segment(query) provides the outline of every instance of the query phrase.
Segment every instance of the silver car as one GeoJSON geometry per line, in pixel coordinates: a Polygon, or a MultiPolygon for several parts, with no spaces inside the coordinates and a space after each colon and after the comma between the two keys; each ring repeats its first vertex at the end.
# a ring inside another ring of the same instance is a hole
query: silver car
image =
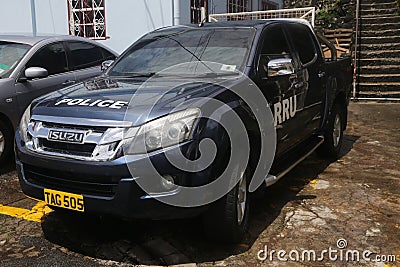
{"type": "Polygon", "coordinates": [[[0,35],[0,165],[9,157],[12,151],[14,132],[24,111],[33,99],[45,94],[101,74],[101,64],[106,61],[115,59],[117,54],[108,48],[92,40],[71,36],[42,36],[34,37],[30,36],[0,35]]]}

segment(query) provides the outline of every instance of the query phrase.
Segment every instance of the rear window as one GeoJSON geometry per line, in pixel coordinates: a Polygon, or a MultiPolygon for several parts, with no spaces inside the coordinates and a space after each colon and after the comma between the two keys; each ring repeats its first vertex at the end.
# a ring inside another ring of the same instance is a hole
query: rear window
{"type": "Polygon", "coordinates": [[[8,76],[23,57],[31,47],[30,45],[10,42],[0,42],[0,77],[3,78],[8,77],[8,76]]]}
{"type": "Polygon", "coordinates": [[[68,42],[70,53],[71,60],[74,70],[80,69],[97,66],[101,64],[103,61],[116,58],[113,54],[106,50],[100,47],[93,44],[82,42],[68,42]]]}

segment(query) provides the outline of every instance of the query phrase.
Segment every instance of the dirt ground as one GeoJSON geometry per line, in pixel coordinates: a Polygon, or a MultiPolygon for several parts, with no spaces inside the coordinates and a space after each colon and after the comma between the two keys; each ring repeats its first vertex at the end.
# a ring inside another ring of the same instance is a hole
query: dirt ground
{"type": "Polygon", "coordinates": [[[335,162],[324,161],[313,154],[275,185],[253,198],[249,231],[241,244],[230,246],[211,243],[205,240],[199,219],[168,221],[139,221],[131,222],[114,219],[91,218],[57,212],[48,213],[37,223],[28,216],[4,215],[11,206],[30,212],[33,207],[38,207],[37,202],[26,198],[21,192],[12,163],[0,169],[0,266],[124,266],[147,265],[215,266],[400,266],[400,104],[351,103],[348,124],[341,158],[335,162]],[[310,250],[315,252],[315,258],[310,250]]]}

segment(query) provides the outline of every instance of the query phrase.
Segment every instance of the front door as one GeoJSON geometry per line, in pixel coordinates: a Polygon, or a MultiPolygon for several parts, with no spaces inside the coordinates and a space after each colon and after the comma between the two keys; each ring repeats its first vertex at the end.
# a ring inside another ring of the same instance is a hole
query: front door
{"type": "MultiPolygon", "coordinates": [[[[48,77],[24,81],[18,79],[15,85],[17,94],[17,100],[22,111],[30,104],[32,100],[40,96],[73,84],[75,78],[72,72],[70,72],[68,67],[66,53],[62,42],[58,42],[49,44],[38,50],[25,65],[25,69],[31,67],[40,67],[45,68],[48,72],[48,77]]],[[[21,73],[22,77],[25,74],[21,73]]]]}

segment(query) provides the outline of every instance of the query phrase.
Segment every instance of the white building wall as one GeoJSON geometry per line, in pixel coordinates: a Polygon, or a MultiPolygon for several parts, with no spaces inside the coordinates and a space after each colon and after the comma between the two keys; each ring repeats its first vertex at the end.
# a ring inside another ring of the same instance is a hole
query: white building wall
{"type": "MultiPolygon", "coordinates": [[[[118,52],[121,52],[141,36],[148,32],[161,27],[172,25],[173,21],[172,5],[172,1],[162,0],[106,0],[106,20],[107,34],[110,38],[106,40],[98,40],[118,52]]],[[[37,32],[40,34],[68,34],[68,9],[66,0],[35,0],[36,8],[37,32]]],[[[0,23],[0,34],[13,33],[28,34],[32,32],[30,0],[17,0],[9,1],[2,0],[0,8],[0,16],[2,23],[0,23]]],[[[190,4],[184,4],[191,1],[184,0],[180,0],[185,7],[180,11],[182,24],[190,22],[190,4]]]]}
{"type": "MultiPolygon", "coordinates": [[[[174,24],[173,3],[176,8],[178,3],[180,25],[190,23],[190,0],[105,0],[106,10],[106,19],[107,35],[111,38],[99,41],[110,47],[120,53],[144,34],[155,29],[174,24]]],[[[68,34],[68,12],[66,0],[35,0],[37,27],[37,32],[41,34],[68,34]]],[[[28,34],[32,32],[31,17],[30,0],[1,0],[0,11],[0,33],[19,33],[28,34]]],[[[209,14],[223,13],[227,13],[227,0],[209,0],[209,14]]],[[[253,10],[259,10],[261,0],[250,0],[253,4],[253,10]]],[[[279,3],[282,8],[282,0],[270,0],[279,3]]]]}

